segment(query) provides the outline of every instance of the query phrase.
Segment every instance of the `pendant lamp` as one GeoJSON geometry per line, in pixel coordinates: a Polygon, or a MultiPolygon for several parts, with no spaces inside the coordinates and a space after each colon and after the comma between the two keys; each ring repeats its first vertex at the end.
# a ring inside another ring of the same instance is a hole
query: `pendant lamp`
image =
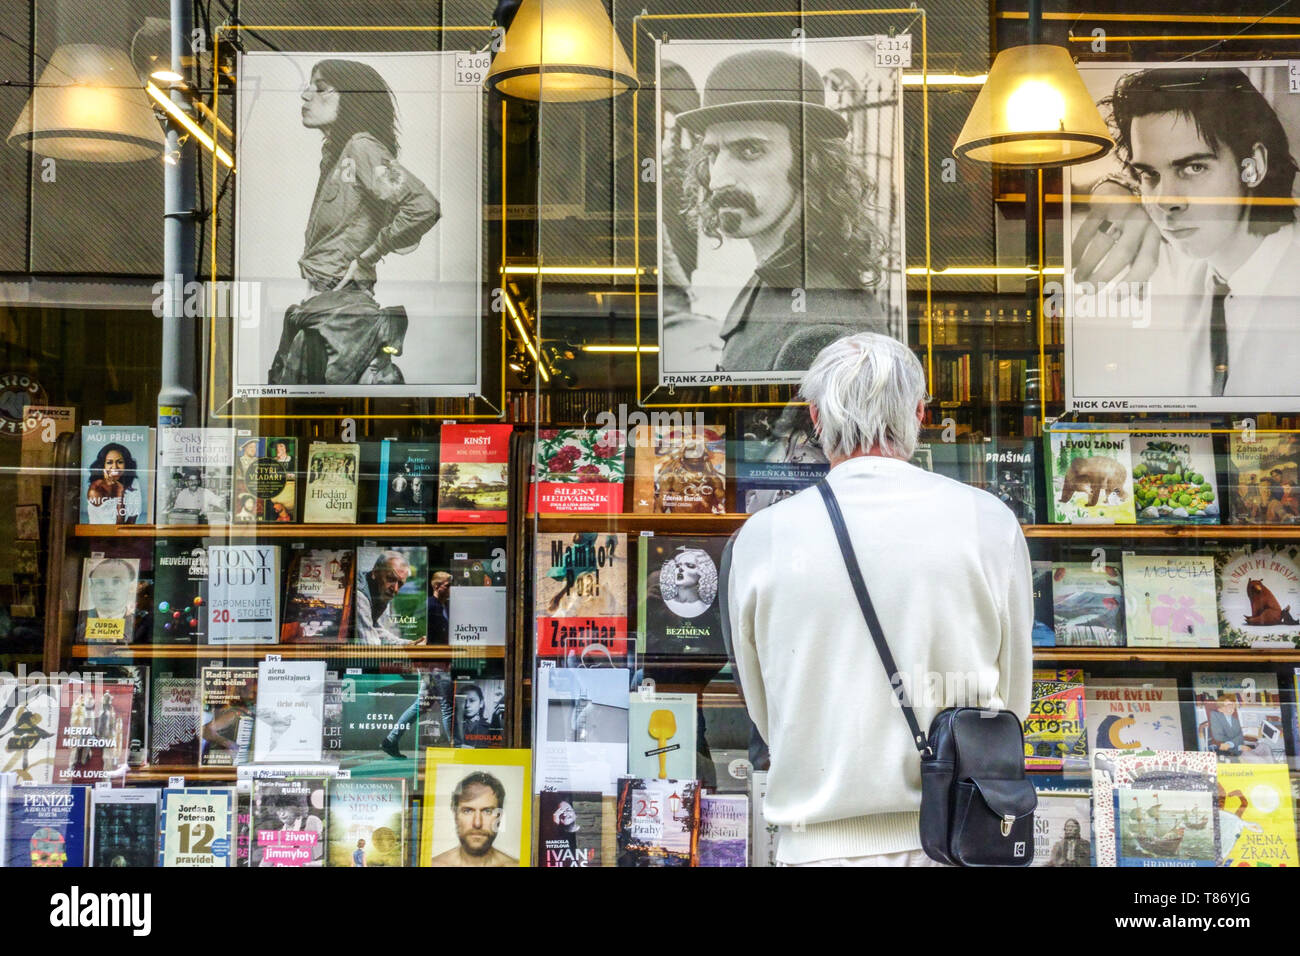
{"type": "Polygon", "coordinates": [[[601,0],[523,0],[504,38],[503,48],[496,56],[486,78],[488,87],[508,96],[543,102],[578,102],[612,98],[639,85],[630,61],[616,35],[611,20],[601,0]]]}
{"type": "Polygon", "coordinates": [[[1014,167],[1033,168],[1066,166],[1101,158],[1115,146],[1108,129],[1084,84],[1066,48],[1054,45],[1032,44],[1005,49],[998,54],[953,149],[955,156],[1014,167]]]}
{"type": "Polygon", "coordinates": [[[9,144],[22,146],[35,153],[58,160],[115,163],[139,161],[157,157],[165,151],[165,137],[125,50],[81,43],[58,46],[52,56],[7,137],[9,144]]]}

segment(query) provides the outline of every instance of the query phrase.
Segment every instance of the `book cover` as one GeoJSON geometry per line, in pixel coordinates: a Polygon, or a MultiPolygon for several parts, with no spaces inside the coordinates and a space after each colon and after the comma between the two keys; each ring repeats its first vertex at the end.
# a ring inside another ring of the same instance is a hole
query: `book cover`
{"type": "Polygon", "coordinates": [[[727,538],[720,536],[641,535],[638,539],[638,651],[654,658],[695,657],[724,659],[726,654],[721,625],[721,611],[718,599],[718,577],[727,538]]]}
{"type": "Polygon", "coordinates": [[[225,868],[233,865],[232,841],[234,817],[234,788],[168,788],[163,790],[160,818],[159,865],[165,867],[184,867],[225,868]]]}
{"type": "MultiPolygon", "coordinates": [[[[447,578],[447,641],[451,646],[470,647],[505,646],[507,594],[504,550],[493,557],[471,556],[470,552],[454,552],[447,578]]],[[[442,576],[430,575],[430,592],[434,600],[429,603],[430,615],[443,613],[434,606],[442,576]]],[[[432,643],[434,623],[430,620],[432,643]]]]}
{"type": "Polygon", "coordinates": [[[1194,672],[1191,677],[1198,750],[1215,753],[1221,762],[1282,763],[1287,759],[1277,676],[1271,672],[1194,672]]]}
{"type": "Polygon", "coordinates": [[[208,548],[203,539],[160,539],[155,542],[152,630],[152,642],[158,644],[193,644],[206,642],[208,625],[208,548]]]}
{"type": "Polygon", "coordinates": [[[340,758],[340,769],[349,770],[352,776],[402,776],[413,781],[416,768],[415,751],[409,748],[418,740],[418,716],[419,682],[417,676],[400,674],[348,673],[343,677],[343,698],[340,758]]]}
{"type": "Polygon", "coordinates": [[[1275,545],[1216,552],[1215,557],[1218,591],[1218,621],[1220,645],[1224,647],[1300,648],[1300,547],[1293,545],[1275,545]]]}
{"type": "Polygon", "coordinates": [[[614,782],[627,772],[630,671],[625,668],[560,668],[545,667],[537,669],[534,693],[536,703],[534,783],[538,790],[567,790],[596,785],[608,796],[614,796],[614,782]]]}
{"type": "Polygon", "coordinates": [[[749,801],[746,795],[704,793],[699,798],[700,828],[697,846],[697,867],[748,867],[749,801]]]}
{"type": "Polygon", "coordinates": [[[124,775],[129,765],[129,734],[133,688],[131,684],[68,680],[59,685],[59,723],[54,780],[55,784],[91,784],[109,777],[124,775]]]}
{"type": "Polygon", "coordinates": [[[1052,791],[1037,791],[1038,803],[1034,813],[1034,854],[1031,867],[1090,867],[1092,850],[1090,794],[1085,792],[1052,791]]]}
{"type": "Polygon", "coordinates": [[[1293,524],[1300,520],[1300,500],[1296,490],[1300,485],[1300,436],[1294,433],[1278,434],[1259,434],[1254,430],[1234,421],[1234,431],[1229,435],[1227,469],[1230,522],[1234,524],[1293,524]]]}
{"type": "Polygon", "coordinates": [[[39,508],[44,507],[43,490],[53,465],[58,436],[76,432],[76,406],[23,405],[22,410],[22,432],[20,452],[20,468],[17,475],[16,500],[18,505],[35,505],[39,508]]]}
{"type": "Polygon", "coordinates": [[[157,436],[157,464],[156,525],[228,524],[231,518],[232,484],[232,451],[235,432],[233,428],[193,428],[167,427],[159,430],[157,436]]]}
{"type": "Polygon", "coordinates": [[[151,524],[154,499],[152,480],[154,461],[154,445],[153,430],[147,426],[86,426],[81,428],[81,455],[82,467],[79,520],[83,524],[151,524]]]}
{"type": "Polygon", "coordinates": [[[234,519],[239,522],[291,523],[297,521],[297,474],[298,440],[292,437],[241,437],[236,440],[238,451],[234,466],[235,490],[233,501],[234,519]]]}
{"type": "Polygon", "coordinates": [[[696,779],[697,694],[638,691],[629,693],[628,730],[628,774],[644,778],[687,780],[696,779]]]}
{"type": "Polygon", "coordinates": [[[259,544],[254,545],[213,545],[208,549],[209,591],[208,616],[208,644],[277,643],[280,591],[280,549],[277,545],[259,544]]]}
{"type": "Polygon", "coordinates": [[[1096,565],[1086,562],[1054,562],[1052,573],[1052,595],[1055,632],[1055,643],[1059,646],[1125,646],[1123,602],[1119,568],[1109,565],[1096,565]]]}
{"type": "Polygon", "coordinates": [[[1118,865],[1122,867],[1168,867],[1215,866],[1218,857],[1214,828],[1210,823],[1215,813],[1213,792],[1117,786],[1114,791],[1118,865]]]}
{"type": "Polygon", "coordinates": [[[134,642],[137,626],[137,604],[140,580],[140,559],[93,554],[82,560],[82,578],[77,620],[77,642],[89,644],[128,644],[134,642]]]}
{"type": "Polygon", "coordinates": [[[1033,524],[1037,522],[1035,462],[1037,443],[1032,440],[997,439],[982,443],[984,479],[979,485],[1010,508],[1021,524],[1033,524]]]}
{"type": "Polygon", "coordinates": [[[152,788],[91,789],[91,824],[89,865],[93,867],[156,867],[158,859],[157,843],[159,828],[160,792],[152,788]]]}
{"type": "Polygon", "coordinates": [[[201,706],[201,693],[199,680],[192,670],[188,673],[178,670],[160,670],[155,668],[152,677],[149,762],[155,765],[180,766],[196,766],[199,759],[199,733],[201,706]]]}
{"type": "Polygon", "coordinates": [[[358,505],[359,446],[354,443],[313,443],[308,449],[303,517],[303,523],[356,524],[358,505]]]}
{"type": "Polygon", "coordinates": [[[1218,808],[1221,837],[1221,866],[1295,867],[1300,864],[1297,848],[1297,832],[1287,765],[1283,764],[1240,764],[1221,764],[1217,769],[1219,792],[1218,808]]]}
{"type": "Polygon", "coordinates": [[[1156,750],[1175,751],[1183,749],[1184,739],[1177,680],[1170,678],[1136,678],[1088,677],[1085,683],[1085,720],[1090,751],[1103,750],[1133,751],[1140,750],[1156,750]]]}
{"type": "Polygon", "coordinates": [[[509,448],[512,425],[496,425],[446,424],[442,427],[439,451],[438,521],[454,523],[481,523],[504,522],[507,518],[509,448]]]}
{"type": "Polygon", "coordinates": [[[1126,552],[1123,557],[1127,644],[1131,647],[1189,647],[1216,648],[1219,643],[1214,558],[1210,555],[1137,555],[1126,552]]]}
{"type": "Polygon", "coordinates": [[[280,632],[280,643],[344,643],[348,632],[353,601],[355,551],[351,548],[327,549],[294,547],[290,552],[280,632]]]}
{"type": "Polygon", "coordinates": [[[407,780],[399,778],[370,778],[366,779],[331,779],[327,786],[328,806],[328,867],[401,867],[406,865],[406,834],[407,780]]]}
{"type": "Polygon", "coordinates": [[[1085,722],[1084,677],[1081,669],[1047,670],[1034,669],[1032,680],[1032,695],[1029,713],[1023,723],[1025,746],[1025,765],[1027,769],[1063,770],[1085,768],[1088,763],[1087,731],[1085,722]]]}
{"type": "Polygon", "coordinates": [[[80,786],[26,786],[7,789],[6,796],[5,865],[11,867],[84,867],[87,842],[87,800],[88,788],[80,786]]]}
{"type": "Polygon", "coordinates": [[[536,460],[529,511],[542,515],[577,514],[616,514],[623,512],[623,484],[625,476],[625,434],[615,429],[565,429],[543,428],[537,432],[536,460]]]}
{"type": "Polygon", "coordinates": [[[422,754],[430,747],[449,748],[454,746],[452,734],[455,718],[455,697],[454,680],[450,666],[444,662],[421,662],[413,664],[419,679],[419,703],[418,752],[422,754]]]}
{"type": "Polygon", "coordinates": [[[1032,631],[1032,646],[1054,647],[1056,641],[1053,581],[1053,565],[1051,561],[1035,560],[1031,562],[1032,568],[1034,615],[1032,631]]]}
{"type": "Polygon", "coordinates": [[[321,761],[322,753],[326,664],[320,660],[261,661],[257,668],[257,701],[253,742],[253,760],[258,763],[307,763],[321,761]]]}
{"type": "Polygon", "coordinates": [[[357,548],[352,642],[357,644],[405,646],[427,640],[429,591],[428,580],[428,549],[423,546],[380,547],[362,546],[357,548]]]}
{"type": "Polygon", "coordinates": [[[203,666],[200,673],[201,699],[200,766],[220,767],[241,765],[249,762],[255,729],[254,720],[255,707],[261,708],[258,698],[258,668],[253,666],[203,666]]]}
{"type": "Polygon", "coordinates": [[[236,788],[235,799],[235,822],[233,828],[235,836],[235,854],[234,867],[246,867],[250,866],[252,833],[251,784],[248,789],[236,788]]]}
{"type": "Polygon", "coordinates": [[[634,435],[634,511],[638,513],[673,514],[722,514],[726,512],[727,484],[725,426],[637,426],[634,435]]]}
{"type": "Polygon", "coordinates": [[[618,848],[617,865],[621,867],[689,867],[695,863],[699,823],[699,796],[697,780],[645,779],[626,777],[620,781],[616,809],[618,825],[618,848]]]}
{"type": "Polygon", "coordinates": [[[789,405],[782,408],[741,409],[737,414],[740,431],[740,459],[736,464],[736,510],[751,514],[816,483],[829,471],[829,463],[818,441],[806,406],[789,405]]]}
{"type": "Polygon", "coordinates": [[[324,689],[322,711],[322,758],[324,762],[335,764],[339,761],[342,743],[343,695],[344,686],[336,671],[327,671],[324,689]]]}
{"type": "Polygon", "coordinates": [[[326,849],[326,795],[329,776],[296,775],[281,779],[253,778],[251,793],[251,832],[249,865],[256,867],[320,867],[325,865],[326,849]]]}
{"type": "Polygon", "coordinates": [[[128,761],[132,768],[148,763],[149,752],[151,665],[98,665],[92,670],[81,670],[82,679],[87,682],[121,683],[130,685],[132,689],[130,719],[128,730],[128,761]]]}
{"type": "Polygon", "coordinates": [[[535,592],[536,648],[537,657],[565,666],[615,666],[625,662],[628,651],[627,614],[627,560],[625,535],[592,532],[544,533],[535,534],[535,592]]]}
{"type": "MultiPolygon", "coordinates": [[[[1181,433],[1170,430],[1150,433],[1135,432],[1130,436],[1133,467],[1134,499],[1138,523],[1179,524],[1218,524],[1220,519],[1220,502],[1217,483],[1213,435],[1206,433],[1181,433]]],[[[1149,422],[1149,428],[1165,423],[1149,422]]]]}
{"type": "Polygon", "coordinates": [[[530,865],[533,833],[531,822],[533,791],[530,785],[531,751],[522,748],[471,752],[460,749],[432,749],[427,752],[420,847],[420,865],[438,867],[526,867],[530,865]]]}
{"type": "Polygon", "coordinates": [[[0,679],[0,760],[0,773],[14,773],[18,784],[53,784],[56,754],[59,706],[58,685],[45,681],[28,680],[22,681],[7,677],[0,679]]]}
{"type": "Polygon", "coordinates": [[[378,442],[379,461],[376,488],[376,523],[433,523],[437,498],[438,450],[436,443],[389,441],[378,442]]]}
{"type": "Polygon", "coordinates": [[[750,773],[751,784],[750,791],[752,803],[752,867],[777,867],[776,857],[779,827],[766,821],[763,811],[768,785],[768,772],[755,770],[750,773]]]}
{"type": "Polygon", "coordinates": [[[538,830],[538,843],[541,866],[549,868],[566,867],[602,867],[602,844],[603,810],[601,793],[563,790],[544,790],[540,795],[538,830]]]}
{"type": "Polygon", "coordinates": [[[502,679],[475,676],[471,678],[457,676],[454,680],[454,714],[453,739],[455,747],[485,749],[502,747],[507,706],[506,699],[507,695],[506,682],[502,679]]]}
{"type": "Polygon", "coordinates": [[[1129,435],[1124,432],[1117,432],[1109,424],[1061,423],[1052,427],[1047,436],[1048,457],[1046,470],[1052,523],[1133,524],[1136,520],[1133,492],[1129,435]]]}

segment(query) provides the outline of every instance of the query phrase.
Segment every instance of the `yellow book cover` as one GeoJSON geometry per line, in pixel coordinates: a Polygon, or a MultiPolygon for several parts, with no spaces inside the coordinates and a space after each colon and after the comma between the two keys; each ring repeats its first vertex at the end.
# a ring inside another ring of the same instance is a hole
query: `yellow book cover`
{"type": "Polygon", "coordinates": [[[531,817],[533,794],[531,783],[531,751],[526,749],[474,749],[426,748],[419,865],[423,867],[529,867],[532,842],[531,817]]]}
{"type": "Polygon", "coordinates": [[[1218,766],[1221,854],[1222,866],[1295,867],[1300,864],[1300,855],[1297,851],[1297,835],[1287,766],[1283,764],[1223,763],[1218,766]]]}

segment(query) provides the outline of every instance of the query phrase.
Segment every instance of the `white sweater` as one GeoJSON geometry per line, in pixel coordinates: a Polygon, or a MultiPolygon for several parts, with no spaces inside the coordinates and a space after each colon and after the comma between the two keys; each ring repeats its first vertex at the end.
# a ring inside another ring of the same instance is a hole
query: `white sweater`
{"type": "MultiPolygon", "coordinates": [[[[772,754],[764,816],[781,829],[777,860],[792,863],[919,849],[920,759],[858,606],[820,492],[811,487],[752,516],[732,542],[726,587],[732,650],[747,708],[772,754]]],[[[1023,719],[1028,708],[1031,682],[1032,577],[1027,545],[1013,513],[990,494],[892,458],[860,457],[838,464],[829,475],[881,624],[923,730],[942,707],[964,704],[1007,708],[1023,719]]]]}

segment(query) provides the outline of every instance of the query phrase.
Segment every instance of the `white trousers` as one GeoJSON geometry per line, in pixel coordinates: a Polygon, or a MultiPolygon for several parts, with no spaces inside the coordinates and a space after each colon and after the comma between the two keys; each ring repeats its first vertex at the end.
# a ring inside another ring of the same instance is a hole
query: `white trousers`
{"type": "Polygon", "coordinates": [[[780,863],[780,866],[815,867],[938,867],[946,865],[931,859],[921,848],[908,851],[850,857],[832,858],[805,863],[793,864],[780,863]]]}

